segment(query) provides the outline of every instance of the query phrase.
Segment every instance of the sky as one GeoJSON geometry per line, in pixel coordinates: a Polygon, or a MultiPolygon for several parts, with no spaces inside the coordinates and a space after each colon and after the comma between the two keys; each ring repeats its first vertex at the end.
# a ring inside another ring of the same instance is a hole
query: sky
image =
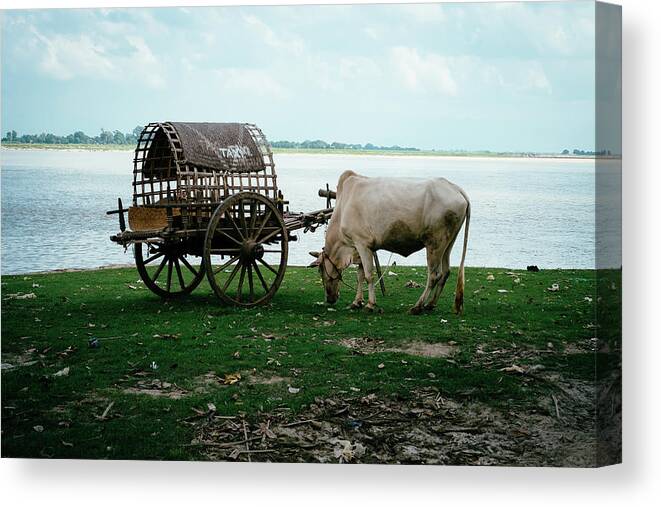
{"type": "Polygon", "coordinates": [[[227,7],[5,11],[1,12],[2,132],[67,134],[79,129],[95,136],[101,129],[126,131],[153,121],[251,122],[259,125],[270,140],[315,140],[409,146],[425,149],[558,152],[566,148],[593,149],[595,133],[595,6],[590,0],[573,2],[245,7],[227,7]]]}

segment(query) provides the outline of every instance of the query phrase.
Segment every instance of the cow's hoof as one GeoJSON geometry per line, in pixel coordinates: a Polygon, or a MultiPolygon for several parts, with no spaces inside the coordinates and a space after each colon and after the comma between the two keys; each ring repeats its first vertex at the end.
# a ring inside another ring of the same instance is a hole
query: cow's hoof
{"type": "Polygon", "coordinates": [[[383,309],[381,308],[380,307],[367,305],[366,307],[365,305],[365,311],[369,313],[377,313],[381,314],[383,313],[383,309]]]}
{"type": "Polygon", "coordinates": [[[422,307],[418,306],[414,306],[409,309],[409,314],[414,315],[418,315],[422,313],[422,307]]]}
{"type": "Polygon", "coordinates": [[[357,310],[363,307],[364,306],[364,302],[360,301],[361,302],[354,302],[347,306],[346,309],[351,310],[357,310]]]}
{"type": "Polygon", "coordinates": [[[435,305],[426,305],[423,307],[423,311],[427,312],[431,312],[435,309],[435,305]]]}

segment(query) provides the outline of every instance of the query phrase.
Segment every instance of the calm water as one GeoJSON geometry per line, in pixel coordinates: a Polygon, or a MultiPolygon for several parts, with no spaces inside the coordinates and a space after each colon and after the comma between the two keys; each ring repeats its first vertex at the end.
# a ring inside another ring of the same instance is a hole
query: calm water
{"type": "MultiPolygon", "coordinates": [[[[342,170],[352,169],[365,175],[431,177],[443,176],[463,187],[473,201],[467,264],[471,266],[493,266],[521,268],[532,263],[544,268],[591,268],[595,263],[594,182],[594,160],[472,159],[321,155],[276,155],[278,182],[293,211],[310,211],[323,208],[326,200],[317,197],[317,190],[329,182],[333,188],[342,170]]],[[[117,196],[129,204],[132,178],[132,152],[113,152],[1,150],[2,273],[7,274],[66,268],[95,267],[108,264],[132,263],[132,255],[109,241],[109,236],[118,231],[117,216],[107,217],[105,211],[116,206],[117,196]]],[[[299,241],[291,244],[289,262],[293,265],[307,264],[310,258],[306,252],[323,246],[323,228],[312,234],[299,234],[299,241]]],[[[425,264],[424,252],[405,258],[392,256],[398,264],[425,264]]],[[[453,252],[453,265],[457,264],[462,250],[459,240],[453,252]]],[[[389,253],[381,252],[382,265],[388,261],[389,253]]]]}

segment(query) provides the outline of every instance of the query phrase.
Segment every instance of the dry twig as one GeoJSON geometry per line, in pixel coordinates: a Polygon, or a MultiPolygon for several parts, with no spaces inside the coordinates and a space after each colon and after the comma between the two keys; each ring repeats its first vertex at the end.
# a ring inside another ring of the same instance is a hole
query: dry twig
{"type": "Polygon", "coordinates": [[[243,429],[245,441],[246,451],[244,451],[248,453],[248,461],[251,463],[249,442],[247,429],[245,419],[243,419],[243,429]]]}
{"type": "Polygon", "coordinates": [[[560,413],[558,400],[554,394],[551,394],[555,407],[555,409],[556,415],[558,419],[561,419],[560,413]]]}

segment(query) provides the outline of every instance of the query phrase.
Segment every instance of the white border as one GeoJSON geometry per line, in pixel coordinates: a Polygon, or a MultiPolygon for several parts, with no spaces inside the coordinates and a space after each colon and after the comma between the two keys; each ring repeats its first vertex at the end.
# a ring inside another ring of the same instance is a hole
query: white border
{"type": "MultiPolygon", "coordinates": [[[[661,48],[660,3],[647,0],[622,0],[624,23],[624,95],[623,99],[624,165],[624,389],[625,420],[624,465],[599,470],[364,466],[288,465],[20,460],[2,460],[0,467],[0,493],[6,505],[122,506],[127,505],[243,506],[260,503],[264,505],[331,505],[335,506],[410,505],[552,506],[595,505],[606,506],[653,505],[661,497],[659,457],[660,382],[661,336],[659,328],[659,252],[661,169],[658,163],[661,134],[658,119],[661,84],[658,52],[661,48]]],[[[54,7],[137,6],[131,1],[31,1],[3,0],[2,8],[54,7]]],[[[142,0],[139,6],[305,3],[337,3],[341,2],[198,1],[194,2],[142,0]]]]}

